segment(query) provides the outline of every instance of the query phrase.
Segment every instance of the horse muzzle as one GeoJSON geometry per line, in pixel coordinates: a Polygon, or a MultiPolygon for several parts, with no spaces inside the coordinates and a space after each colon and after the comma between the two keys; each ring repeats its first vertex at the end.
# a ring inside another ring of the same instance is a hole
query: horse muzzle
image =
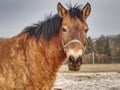
{"type": "Polygon", "coordinates": [[[82,63],[82,57],[84,50],[85,47],[83,45],[79,40],[72,40],[65,45],[64,46],[64,50],[67,56],[68,63],[68,67],[70,71],[78,71],[79,70],[82,63]]]}

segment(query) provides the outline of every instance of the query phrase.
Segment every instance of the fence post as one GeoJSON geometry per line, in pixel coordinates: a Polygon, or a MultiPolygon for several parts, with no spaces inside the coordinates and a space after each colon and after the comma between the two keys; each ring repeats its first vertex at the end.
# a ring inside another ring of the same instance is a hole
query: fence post
{"type": "Polygon", "coordinates": [[[94,50],[92,53],[93,65],[95,62],[95,61],[94,58],[95,60],[94,55],[94,50]]]}

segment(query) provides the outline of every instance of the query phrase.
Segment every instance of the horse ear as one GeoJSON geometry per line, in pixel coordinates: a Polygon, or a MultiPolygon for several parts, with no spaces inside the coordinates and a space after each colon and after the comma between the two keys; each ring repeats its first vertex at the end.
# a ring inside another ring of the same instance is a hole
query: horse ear
{"type": "Polygon", "coordinates": [[[88,3],[83,7],[82,12],[83,18],[88,19],[86,18],[90,15],[91,9],[91,5],[88,3]]]}
{"type": "Polygon", "coordinates": [[[68,13],[67,9],[63,7],[61,3],[59,2],[58,1],[57,7],[58,15],[62,18],[66,17],[68,13]]]}

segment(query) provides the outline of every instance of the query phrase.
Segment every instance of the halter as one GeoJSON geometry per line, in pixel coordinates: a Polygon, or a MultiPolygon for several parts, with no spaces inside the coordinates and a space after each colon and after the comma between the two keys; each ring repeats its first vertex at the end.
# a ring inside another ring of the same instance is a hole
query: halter
{"type": "Polygon", "coordinates": [[[81,46],[83,51],[84,51],[84,47],[85,48],[82,43],[78,40],[76,39],[74,39],[70,41],[62,47],[65,49],[66,49],[66,47],[69,47],[67,46],[73,43],[77,43],[81,45],[79,46],[81,46]]]}

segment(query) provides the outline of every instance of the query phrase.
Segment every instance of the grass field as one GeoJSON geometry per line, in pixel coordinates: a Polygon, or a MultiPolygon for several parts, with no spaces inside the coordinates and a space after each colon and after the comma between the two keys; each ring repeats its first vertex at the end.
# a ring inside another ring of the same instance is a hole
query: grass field
{"type": "MultiPolygon", "coordinates": [[[[119,72],[120,74],[120,64],[84,64],[80,67],[82,68],[77,72],[119,72]]],[[[60,72],[70,72],[70,73],[72,72],[68,70],[68,66],[66,65],[62,65],[59,71],[60,72]]]]}

